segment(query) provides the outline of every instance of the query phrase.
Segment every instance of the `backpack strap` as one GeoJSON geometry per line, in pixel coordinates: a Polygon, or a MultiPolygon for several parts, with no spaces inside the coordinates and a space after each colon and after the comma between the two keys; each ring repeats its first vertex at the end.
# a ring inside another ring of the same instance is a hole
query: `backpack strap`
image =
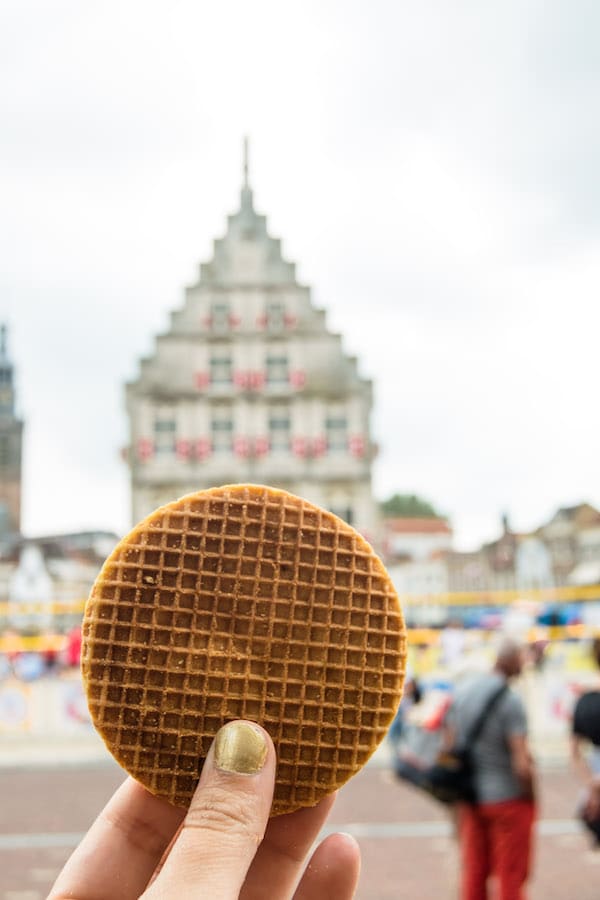
{"type": "Polygon", "coordinates": [[[482,710],[471,727],[467,732],[465,739],[465,743],[467,747],[473,744],[479,736],[490,714],[508,689],[508,685],[505,681],[498,689],[493,692],[486,702],[482,710]]]}

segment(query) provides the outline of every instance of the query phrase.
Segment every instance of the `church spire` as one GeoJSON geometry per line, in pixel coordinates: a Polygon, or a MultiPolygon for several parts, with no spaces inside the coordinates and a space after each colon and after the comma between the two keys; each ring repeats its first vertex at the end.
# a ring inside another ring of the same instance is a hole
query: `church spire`
{"type": "Polygon", "coordinates": [[[246,135],[243,140],[243,180],[241,194],[241,212],[250,213],[254,215],[253,200],[253,196],[249,181],[249,140],[246,135]]]}
{"type": "Polygon", "coordinates": [[[246,135],[243,140],[243,187],[248,190],[249,187],[249,140],[246,135]]]}

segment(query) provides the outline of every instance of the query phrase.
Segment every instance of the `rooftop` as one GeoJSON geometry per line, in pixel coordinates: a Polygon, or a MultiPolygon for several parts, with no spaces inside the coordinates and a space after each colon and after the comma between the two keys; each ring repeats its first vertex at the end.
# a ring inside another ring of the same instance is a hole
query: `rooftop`
{"type": "Polygon", "coordinates": [[[397,518],[386,518],[384,521],[385,530],[389,533],[398,534],[452,534],[452,529],[447,520],[439,518],[429,517],[399,517],[397,518]]]}

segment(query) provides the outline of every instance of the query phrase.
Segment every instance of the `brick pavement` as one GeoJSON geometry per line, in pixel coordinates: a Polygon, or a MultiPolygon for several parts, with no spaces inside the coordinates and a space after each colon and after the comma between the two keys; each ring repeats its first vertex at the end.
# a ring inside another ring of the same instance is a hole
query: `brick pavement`
{"type": "MultiPolygon", "coordinates": [[[[456,850],[444,810],[417,792],[394,781],[385,767],[369,766],[341,791],[330,823],[357,833],[363,856],[363,871],[356,900],[413,900],[442,900],[454,898],[457,874],[456,850]]],[[[84,830],[124,776],[114,764],[72,768],[26,768],[18,770],[0,769],[0,900],[42,900],[77,836],[84,830]],[[31,847],[34,840],[43,846],[31,847]]],[[[600,896],[600,853],[590,852],[586,838],[575,829],[571,818],[577,789],[567,772],[553,770],[542,773],[542,817],[544,832],[538,839],[536,868],[530,900],[598,900],[600,896]]]]}

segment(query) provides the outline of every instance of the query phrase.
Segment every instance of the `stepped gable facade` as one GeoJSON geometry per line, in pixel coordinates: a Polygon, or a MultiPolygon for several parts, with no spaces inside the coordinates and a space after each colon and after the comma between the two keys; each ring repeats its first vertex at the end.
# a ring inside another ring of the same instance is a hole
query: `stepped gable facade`
{"type": "Polygon", "coordinates": [[[198,281],[186,289],[183,307],[172,313],[168,331],[157,337],[153,354],[141,361],[138,377],[126,386],[130,439],[127,455],[131,479],[132,516],[134,523],[161,505],[189,492],[221,484],[251,482],[283,488],[331,510],[371,539],[376,526],[376,507],[372,496],[371,467],[374,450],[370,432],[372,384],[358,373],[357,359],[344,353],[341,336],[328,330],[324,311],[313,304],[310,289],[297,281],[295,265],[283,258],[280,241],[268,234],[265,217],[256,211],[249,181],[246,153],[239,210],[228,218],[226,234],[214,242],[213,258],[201,265],[198,281]]]}

